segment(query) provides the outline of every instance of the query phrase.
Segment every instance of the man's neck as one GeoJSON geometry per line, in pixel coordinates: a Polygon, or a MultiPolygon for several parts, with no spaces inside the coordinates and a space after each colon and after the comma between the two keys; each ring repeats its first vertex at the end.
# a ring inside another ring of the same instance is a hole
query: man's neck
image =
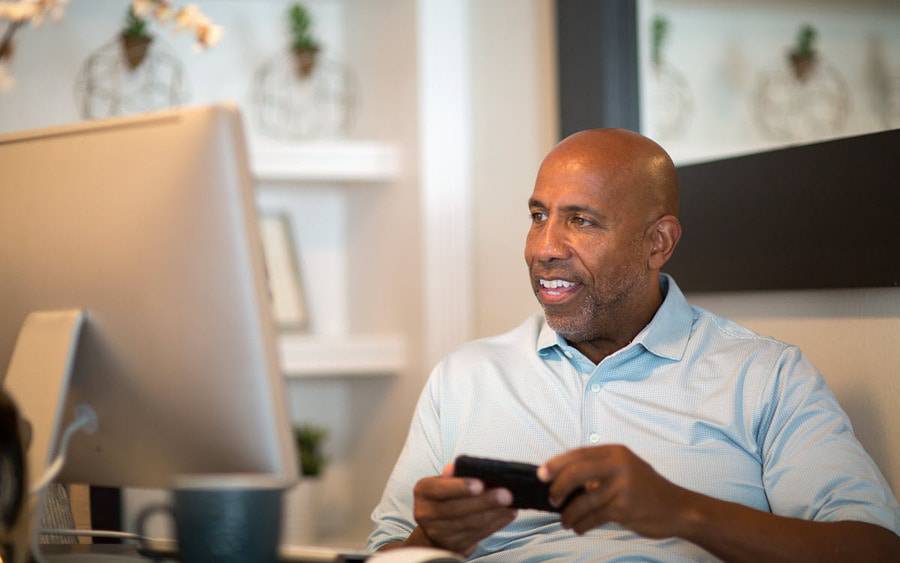
{"type": "Polygon", "coordinates": [[[593,339],[571,344],[595,364],[599,364],[603,359],[628,345],[652,320],[663,301],[662,288],[656,283],[650,294],[642,299],[638,305],[632,305],[628,307],[629,311],[618,314],[611,314],[607,317],[612,322],[605,334],[593,339]]]}

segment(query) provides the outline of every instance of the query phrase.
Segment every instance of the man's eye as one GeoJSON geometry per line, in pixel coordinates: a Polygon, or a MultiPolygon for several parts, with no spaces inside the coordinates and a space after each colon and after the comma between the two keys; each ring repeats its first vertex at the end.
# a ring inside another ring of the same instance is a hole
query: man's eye
{"type": "Polygon", "coordinates": [[[546,213],[542,211],[534,211],[532,212],[531,213],[531,218],[533,222],[538,222],[542,221],[546,219],[546,213]]]}
{"type": "Polygon", "coordinates": [[[577,226],[588,226],[594,224],[590,220],[583,217],[577,216],[572,216],[571,221],[577,226]]]}

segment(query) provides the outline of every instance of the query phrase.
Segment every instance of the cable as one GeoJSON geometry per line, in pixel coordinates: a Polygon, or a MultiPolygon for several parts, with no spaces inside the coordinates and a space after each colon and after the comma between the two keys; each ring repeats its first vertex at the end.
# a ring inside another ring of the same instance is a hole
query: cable
{"type": "MultiPolygon", "coordinates": [[[[93,408],[86,404],[80,404],[75,407],[75,418],[65,430],[60,441],[59,452],[40,480],[32,486],[30,491],[31,495],[38,495],[58,476],[64,466],[69,442],[73,434],[82,429],[91,434],[95,433],[99,426],[98,418],[93,408]]],[[[40,533],[36,528],[31,535],[31,553],[34,560],[38,563],[47,563],[40,549],[39,539],[40,533]]],[[[39,504],[42,499],[38,498],[36,502],[38,513],[43,509],[39,504]]]]}
{"type": "Polygon", "coordinates": [[[64,536],[87,537],[113,538],[141,542],[150,539],[154,539],[129,532],[98,530],[72,529],[48,528],[42,528],[37,532],[42,535],[57,535],[64,536]]]}
{"type": "Polygon", "coordinates": [[[33,495],[39,493],[45,488],[58,476],[65,464],[66,454],[71,437],[79,430],[83,429],[91,435],[99,428],[98,419],[95,411],[88,404],[81,404],[75,407],[75,419],[65,430],[61,440],[58,454],[45,472],[41,479],[31,487],[30,493],[33,495]]]}

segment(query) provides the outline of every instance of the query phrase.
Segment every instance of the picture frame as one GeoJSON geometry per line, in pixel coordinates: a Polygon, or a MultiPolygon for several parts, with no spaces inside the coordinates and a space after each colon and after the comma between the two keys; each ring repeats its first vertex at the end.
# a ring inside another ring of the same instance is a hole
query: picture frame
{"type": "Polygon", "coordinates": [[[309,322],[308,309],[302,284],[298,250],[293,237],[290,220],[286,214],[278,213],[262,213],[259,218],[259,224],[266,267],[266,274],[274,320],[279,328],[300,331],[307,329],[309,322]]]}

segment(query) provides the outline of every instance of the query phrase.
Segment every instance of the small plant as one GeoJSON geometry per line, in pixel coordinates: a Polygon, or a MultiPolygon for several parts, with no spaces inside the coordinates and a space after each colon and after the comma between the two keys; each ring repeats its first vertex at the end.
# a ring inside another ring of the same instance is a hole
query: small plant
{"type": "Polygon", "coordinates": [[[315,52],[319,50],[319,44],[314,38],[311,33],[311,27],[312,21],[308,11],[302,4],[296,3],[291,6],[289,10],[290,34],[291,32],[292,42],[291,46],[293,51],[298,52],[310,51],[315,52]]]}
{"type": "Polygon", "coordinates": [[[322,450],[324,442],[327,437],[328,433],[327,429],[311,424],[303,424],[293,428],[295,442],[299,458],[299,463],[302,475],[308,477],[315,477],[320,476],[327,461],[322,450]]]}
{"type": "Polygon", "coordinates": [[[813,26],[806,24],[801,27],[798,33],[796,43],[791,55],[795,55],[800,58],[809,58],[815,56],[815,49],[814,44],[817,37],[817,32],[813,26]]]}
{"type": "Polygon", "coordinates": [[[288,11],[291,40],[291,50],[294,56],[295,64],[295,72],[300,79],[307,79],[315,68],[317,55],[320,49],[319,44],[312,35],[311,30],[312,20],[306,8],[301,3],[294,3],[288,11]]]}
{"type": "Polygon", "coordinates": [[[651,44],[651,57],[653,65],[659,67],[662,63],[662,50],[668,34],[669,28],[669,23],[668,19],[661,15],[655,15],[652,21],[651,44]]]}
{"type": "Polygon", "coordinates": [[[815,44],[818,34],[815,28],[808,24],[804,24],[799,30],[795,44],[789,54],[789,60],[796,78],[802,82],[807,80],[812,74],[815,69],[818,58],[815,44]]]}
{"type": "Polygon", "coordinates": [[[152,37],[147,30],[147,21],[136,13],[133,6],[130,6],[127,13],[125,27],[122,32],[122,35],[134,39],[150,39],[152,37]]]}

